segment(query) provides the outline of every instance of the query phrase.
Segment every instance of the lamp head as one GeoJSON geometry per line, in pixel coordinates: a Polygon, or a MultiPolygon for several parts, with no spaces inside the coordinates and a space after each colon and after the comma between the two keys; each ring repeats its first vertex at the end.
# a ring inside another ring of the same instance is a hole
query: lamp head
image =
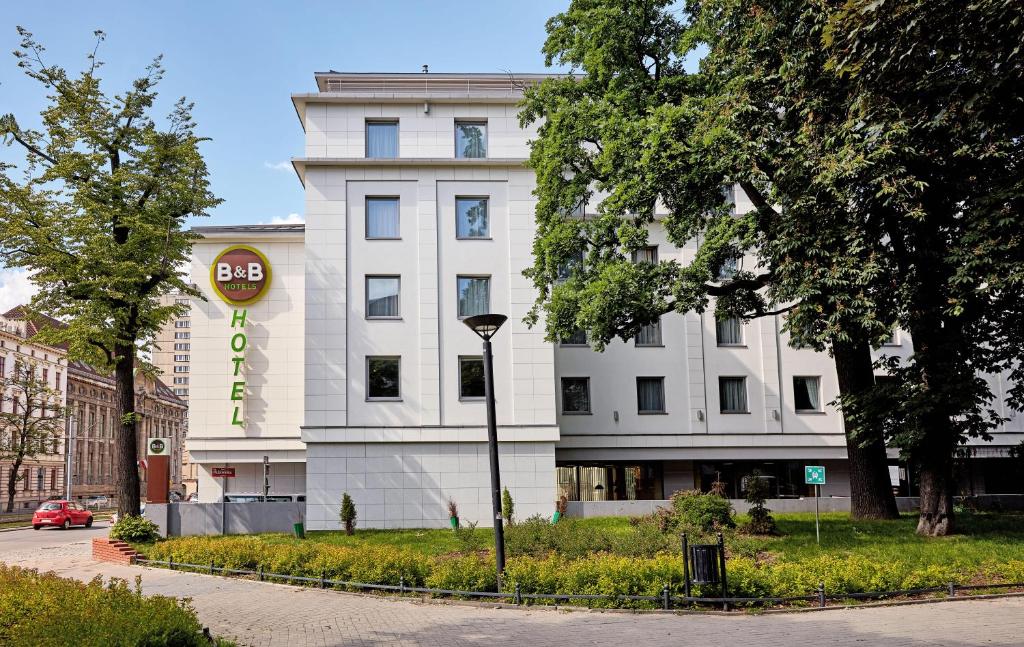
{"type": "Polygon", "coordinates": [[[482,339],[487,341],[494,335],[507,319],[507,316],[500,314],[481,314],[465,318],[462,322],[482,339]]]}

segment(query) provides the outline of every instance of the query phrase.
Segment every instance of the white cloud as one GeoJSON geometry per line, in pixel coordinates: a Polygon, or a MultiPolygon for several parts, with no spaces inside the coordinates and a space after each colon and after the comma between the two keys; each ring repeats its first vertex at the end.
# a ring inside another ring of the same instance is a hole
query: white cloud
{"type": "Polygon", "coordinates": [[[299,213],[289,213],[286,217],[274,216],[269,224],[275,225],[284,224],[304,224],[304,219],[299,213]]]}
{"type": "Polygon", "coordinates": [[[29,271],[14,268],[1,268],[0,273],[0,314],[16,306],[28,303],[37,290],[36,286],[29,281],[29,271]]]}
{"type": "Polygon", "coordinates": [[[264,167],[271,170],[278,171],[289,172],[293,170],[291,162],[286,160],[276,163],[265,161],[264,163],[264,167]]]}

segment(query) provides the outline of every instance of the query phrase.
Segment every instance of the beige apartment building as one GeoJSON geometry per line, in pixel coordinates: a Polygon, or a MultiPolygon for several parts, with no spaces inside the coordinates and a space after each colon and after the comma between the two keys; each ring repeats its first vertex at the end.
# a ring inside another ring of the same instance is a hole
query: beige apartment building
{"type": "MultiPolygon", "coordinates": [[[[152,362],[160,372],[161,379],[168,385],[176,397],[183,401],[186,406],[183,427],[182,440],[187,435],[188,421],[188,406],[190,385],[191,337],[191,299],[186,295],[173,293],[162,297],[161,305],[179,304],[188,306],[190,310],[182,316],[172,319],[157,335],[152,355],[152,362]]],[[[198,483],[196,466],[192,461],[183,443],[175,448],[181,455],[181,485],[186,496],[197,492],[198,483]]]]}

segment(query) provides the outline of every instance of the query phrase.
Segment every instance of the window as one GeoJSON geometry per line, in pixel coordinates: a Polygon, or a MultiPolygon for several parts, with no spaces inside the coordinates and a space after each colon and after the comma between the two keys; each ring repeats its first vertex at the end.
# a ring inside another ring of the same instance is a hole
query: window
{"type": "Polygon", "coordinates": [[[736,215],[736,207],[735,203],[736,199],[735,194],[735,185],[730,183],[722,187],[723,198],[729,209],[729,213],[732,215],[736,215]]]}
{"type": "Polygon", "coordinates": [[[173,379],[173,383],[177,385],[185,385],[189,383],[189,378],[187,377],[174,377],[173,379]]]}
{"type": "Polygon", "coordinates": [[[455,121],[455,158],[485,158],[487,154],[487,123],[483,121],[455,121]]]}
{"type": "Polygon", "coordinates": [[[637,387],[638,414],[665,413],[664,377],[637,377],[636,381],[637,387]]]}
{"type": "Polygon", "coordinates": [[[480,399],[485,397],[485,387],[484,366],[482,356],[460,356],[459,360],[460,382],[460,389],[459,393],[460,399],[480,399]]]}
{"type": "Polygon", "coordinates": [[[174,367],[174,373],[184,373],[189,372],[189,367],[187,366],[183,366],[179,365],[174,367]]]}
{"type": "Polygon", "coordinates": [[[632,262],[636,264],[640,263],[653,264],[658,264],[658,246],[647,246],[633,251],[632,256],[632,262]]]}
{"type": "Polygon", "coordinates": [[[463,318],[490,312],[489,291],[489,277],[479,277],[457,276],[458,317],[463,318]]]}
{"type": "Polygon", "coordinates": [[[190,339],[190,332],[175,332],[174,337],[176,339],[190,339]]]}
{"type": "Polygon", "coordinates": [[[366,158],[398,158],[398,121],[367,121],[366,126],[366,158]]]}
{"type": "Polygon", "coordinates": [[[589,382],[589,377],[564,377],[561,379],[562,397],[562,410],[563,414],[591,414],[589,382]]]}
{"type": "Polygon", "coordinates": [[[400,400],[400,357],[367,357],[367,400],[400,400]]]}
{"type": "Polygon", "coordinates": [[[818,412],[822,411],[820,398],[820,376],[794,376],[793,380],[794,392],[794,401],[796,412],[818,412]]]}
{"type": "Polygon", "coordinates": [[[6,358],[4,357],[0,357],[0,377],[3,377],[6,373],[5,368],[6,362],[6,358]]]}
{"type": "Polygon", "coordinates": [[[635,346],[641,347],[646,346],[662,346],[662,337],[660,324],[660,320],[641,328],[635,339],[635,346]]]}
{"type": "Polygon", "coordinates": [[[43,383],[48,385],[48,376],[49,372],[47,368],[43,368],[42,371],[42,381],[43,383]]]}
{"type": "Polygon", "coordinates": [[[176,320],[175,323],[175,328],[189,328],[190,324],[189,320],[176,320]]]}
{"type": "Polygon", "coordinates": [[[366,276],[366,318],[400,318],[400,277],[394,276],[366,276]]]}
{"type": "Polygon", "coordinates": [[[720,281],[732,279],[740,268],[740,258],[733,256],[724,260],[718,269],[716,277],[716,280],[720,281]]]}
{"type": "Polygon", "coordinates": [[[581,328],[576,330],[572,335],[560,340],[560,346],[588,346],[586,330],[581,328]]]}
{"type": "Polygon", "coordinates": [[[181,305],[190,306],[190,300],[186,298],[177,298],[176,297],[175,302],[177,305],[181,305]]]}
{"type": "Polygon", "coordinates": [[[177,362],[186,362],[190,361],[190,355],[174,355],[174,361],[177,362]]]}
{"type": "Polygon", "coordinates": [[[55,388],[58,392],[61,390],[61,386],[62,376],[61,372],[56,372],[55,377],[55,388]]]}
{"type": "Polygon", "coordinates": [[[900,346],[901,344],[899,339],[897,330],[893,329],[889,337],[883,342],[883,346],[900,346]]]}
{"type": "Polygon", "coordinates": [[[190,349],[190,343],[175,343],[174,346],[174,350],[189,351],[190,349]]]}
{"type": "Polygon", "coordinates": [[[572,273],[582,267],[583,263],[583,251],[579,251],[572,254],[570,258],[565,262],[558,265],[557,272],[558,272],[556,282],[560,283],[571,277],[572,273]]]}
{"type": "Polygon", "coordinates": [[[456,234],[458,239],[474,239],[479,238],[486,239],[490,238],[489,225],[488,200],[486,197],[456,197],[456,234]]]}
{"type": "Polygon", "coordinates": [[[175,395],[180,396],[187,396],[188,394],[188,389],[182,388],[175,388],[174,391],[175,395]]]}
{"type": "Polygon", "coordinates": [[[734,346],[743,344],[742,327],[742,323],[740,319],[735,317],[727,318],[716,318],[716,338],[718,346],[734,346]]]}
{"type": "Polygon", "coordinates": [[[400,239],[400,220],[399,199],[391,197],[367,197],[366,202],[366,239],[400,239]]]}
{"type": "Polygon", "coordinates": [[[719,377],[720,411],[723,413],[749,413],[747,400],[746,381],[746,377],[719,377]]]}

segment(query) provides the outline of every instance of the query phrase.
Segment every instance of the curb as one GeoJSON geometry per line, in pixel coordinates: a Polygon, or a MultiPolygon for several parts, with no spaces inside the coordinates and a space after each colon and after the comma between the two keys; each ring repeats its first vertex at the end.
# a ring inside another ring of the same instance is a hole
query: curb
{"type": "Polygon", "coordinates": [[[32,529],[31,525],[26,526],[0,529],[0,533],[9,532],[32,529]]]}
{"type": "Polygon", "coordinates": [[[505,602],[490,602],[444,598],[433,598],[426,595],[415,596],[411,595],[373,594],[327,588],[305,587],[276,582],[251,580],[243,577],[229,577],[194,571],[173,571],[169,569],[132,563],[136,567],[147,570],[183,573],[219,579],[247,581],[258,584],[285,587],[291,590],[309,590],[393,602],[406,602],[416,604],[511,610],[525,612],[535,611],[640,615],[687,615],[718,616],[738,618],[754,615],[789,614],[932,604],[963,601],[982,601],[992,599],[1024,597],[1024,591],[1005,593],[955,596],[920,599],[882,601],[859,604],[751,610],[743,609],[732,611],[684,609],[638,609],[594,608],[564,605],[517,605],[505,602]]]}

